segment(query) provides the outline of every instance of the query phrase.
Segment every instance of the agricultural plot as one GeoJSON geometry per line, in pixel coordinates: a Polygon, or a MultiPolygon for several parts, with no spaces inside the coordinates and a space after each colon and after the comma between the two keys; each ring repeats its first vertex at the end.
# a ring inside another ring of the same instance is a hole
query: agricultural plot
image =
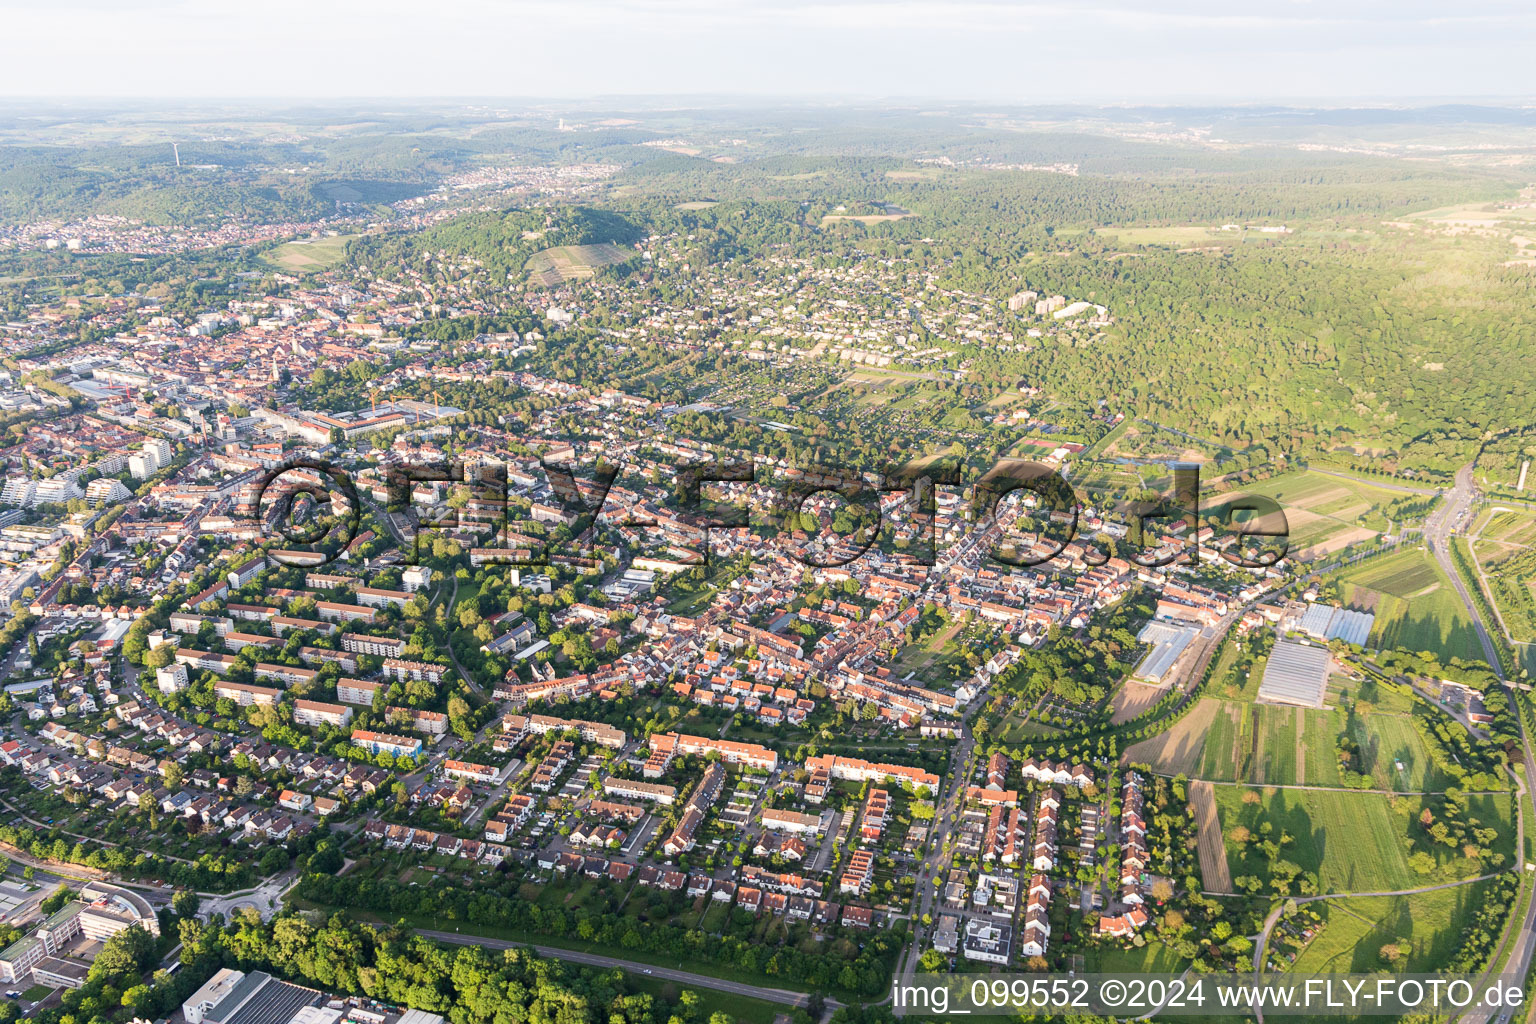
{"type": "Polygon", "coordinates": [[[1347,606],[1375,612],[1376,619],[1370,640],[1372,646],[1434,652],[1445,661],[1454,656],[1470,660],[1481,660],[1483,653],[1467,611],[1449,582],[1425,550],[1416,548],[1369,560],[1341,575],[1341,593],[1347,606]]]}
{"type": "Polygon", "coordinates": [[[1207,735],[1221,702],[1207,698],[1201,700],[1172,727],[1157,735],[1132,745],[1123,752],[1121,761],[1149,764],[1155,771],[1170,775],[1181,774],[1197,776],[1207,735]]]}
{"type": "Polygon", "coordinates": [[[1190,801],[1196,817],[1198,832],[1198,854],[1204,887],[1207,891],[1229,893],[1234,891],[1219,810],[1212,784],[1204,781],[1193,781],[1189,788],[1190,801]]]}
{"type": "Polygon", "coordinates": [[[1479,547],[1484,544],[1514,548],[1536,546],[1536,516],[1495,506],[1489,510],[1482,525],[1475,530],[1479,538],[1479,547]]]}
{"type": "Polygon", "coordinates": [[[1355,479],[1326,475],[1313,471],[1303,471],[1258,482],[1244,487],[1239,493],[1268,496],[1278,502],[1285,510],[1291,550],[1295,558],[1311,561],[1387,530],[1388,522],[1381,509],[1403,495],[1355,479]]]}
{"type": "Polygon", "coordinates": [[[554,287],[564,283],[589,279],[601,268],[622,264],[634,255],[631,251],[612,243],[564,246],[543,250],[532,255],[524,265],[532,282],[547,287],[554,287]]]}
{"type": "Polygon", "coordinates": [[[1240,771],[1245,771],[1252,745],[1250,730],[1253,720],[1247,705],[1225,701],[1211,701],[1214,710],[1201,754],[1198,771],[1199,778],[1216,781],[1229,782],[1238,780],[1240,771]]]}
{"type": "MultiPolygon", "coordinates": [[[[1529,546],[1507,541],[1491,541],[1480,537],[1473,544],[1472,550],[1487,583],[1486,590],[1497,607],[1505,626],[1515,640],[1528,642],[1536,641],[1536,546],[1529,546]]],[[[1523,536],[1525,531],[1520,529],[1512,535],[1523,536]]]]}
{"type": "Polygon", "coordinates": [[[1219,782],[1248,782],[1257,784],[1334,786],[1340,784],[1335,741],[1342,727],[1341,715],[1333,711],[1222,701],[1219,706],[1206,739],[1199,770],[1200,777],[1219,782]]]}

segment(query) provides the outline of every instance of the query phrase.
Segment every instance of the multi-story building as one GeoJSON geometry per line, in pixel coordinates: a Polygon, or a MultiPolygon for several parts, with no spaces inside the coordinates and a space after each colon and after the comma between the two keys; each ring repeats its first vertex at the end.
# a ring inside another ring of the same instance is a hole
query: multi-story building
{"type": "Polygon", "coordinates": [[[406,646],[404,640],[394,637],[371,636],[364,634],[346,633],[341,636],[343,651],[387,658],[397,658],[406,646]]]}
{"type": "Polygon", "coordinates": [[[423,750],[422,741],[418,738],[381,733],[365,730],[354,730],[351,735],[351,741],[372,754],[387,753],[397,756],[415,756],[423,750]]]}
{"type": "Polygon", "coordinates": [[[387,683],[344,677],[337,682],[337,700],[343,703],[361,706],[372,706],[375,693],[387,688],[387,683]]]}
{"type": "Polygon", "coordinates": [[[407,592],[380,588],[364,587],[357,587],[355,593],[358,604],[369,608],[381,608],[393,605],[402,609],[411,600],[413,595],[407,592]]]}
{"type": "Polygon", "coordinates": [[[254,677],[278,681],[287,686],[307,685],[313,682],[318,674],[317,670],[267,663],[257,663],[253,670],[254,677]]]}
{"type": "Polygon", "coordinates": [[[272,706],[278,704],[283,690],[221,680],[215,684],[214,691],[216,698],[229,698],[242,707],[254,705],[272,706]]]}
{"type": "Polygon", "coordinates": [[[915,767],[888,763],[879,763],[833,755],[822,755],[806,759],[805,768],[814,775],[818,770],[824,771],[832,778],[861,782],[894,779],[900,782],[907,782],[914,786],[924,786],[935,791],[940,783],[937,775],[915,767]]]}
{"type": "Polygon", "coordinates": [[[297,724],[311,726],[329,725],[338,728],[346,726],[352,719],[354,712],[352,708],[342,704],[299,699],[295,701],[293,719],[297,724]]]}

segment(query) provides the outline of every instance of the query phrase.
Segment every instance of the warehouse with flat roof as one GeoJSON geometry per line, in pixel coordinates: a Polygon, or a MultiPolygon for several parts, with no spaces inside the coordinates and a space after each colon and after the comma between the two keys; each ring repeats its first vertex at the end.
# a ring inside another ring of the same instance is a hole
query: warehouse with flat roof
{"type": "Polygon", "coordinates": [[[1268,657],[1258,695],[1259,702],[1283,704],[1319,708],[1323,707],[1331,658],[1328,648],[1279,639],[1268,657]]]}

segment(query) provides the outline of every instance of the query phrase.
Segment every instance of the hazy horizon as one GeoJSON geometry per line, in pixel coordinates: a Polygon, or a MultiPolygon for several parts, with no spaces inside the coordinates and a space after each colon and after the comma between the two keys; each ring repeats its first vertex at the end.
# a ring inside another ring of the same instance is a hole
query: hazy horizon
{"type": "Polygon", "coordinates": [[[46,99],[137,96],[165,100],[253,99],[311,101],[416,97],[582,99],[681,97],[962,101],[1013,104],[1072,102],[1117,105],[1160,103],[1395,102],[1532,96],[1524,71],[1536,34],[1536,6],[1503,0],[1464,4],[1452,14],[1432,3],[1385,4],[1367,0],[1231,5],[1195,0],[1156,5],[1138,0],[1106,0],[1091,7],[979,0],[701,2],[697,0],[543,0],[500,5],[474,0],[434,4],[429,18],[400,2],[309,4],[278,0],[259,9],[212,8],[173,0],[56,0],[48,4],[2,0],[13,39],[24,41],[0,70],[0,97],[46,99]]]}

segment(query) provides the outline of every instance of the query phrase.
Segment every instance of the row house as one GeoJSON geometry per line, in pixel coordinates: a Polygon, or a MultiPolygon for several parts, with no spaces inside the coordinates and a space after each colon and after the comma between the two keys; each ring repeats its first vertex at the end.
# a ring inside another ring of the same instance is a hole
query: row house
{"type": "Polygon", "coordinates": [[[1049,909],[1052,893],[1052,888],[1049,880],[1044,874],[1035,874],[1030,881],[1023,921],[1023,938],[1020,948],[1021,953],[1028,957],[1045,957],[1051,930],[1049,920],[1049,909]]]}
{"type": "Polygon", "coordinates": [[[677,827],[664,843],[664,850],[670,856],[676,856],[694,847],[696,832],[705,819],[708,809],[715,801],[723,788],[726,771],[720,762],[710,762],[702,778],[685,804],[677,827]]]}
{"type": "Polygon", "coordinates": [[[1037,802],[1035,820],[1035,837],[1031,863],[1035,870],[1041,872],[1053,870],[1056,865],[1060,797],[1056,790],[1050,789],[1040,794],[1037,802]]]}
{"type": "Polygon", "coordinates": [[[1082,789],[1094,784],[1095,778],[1091,770],[1081,764],[1070,766],[1032,757],[1024,760],[1019,767],[1024,778],[1046,784],[1069,785],[1082,789]]]}

